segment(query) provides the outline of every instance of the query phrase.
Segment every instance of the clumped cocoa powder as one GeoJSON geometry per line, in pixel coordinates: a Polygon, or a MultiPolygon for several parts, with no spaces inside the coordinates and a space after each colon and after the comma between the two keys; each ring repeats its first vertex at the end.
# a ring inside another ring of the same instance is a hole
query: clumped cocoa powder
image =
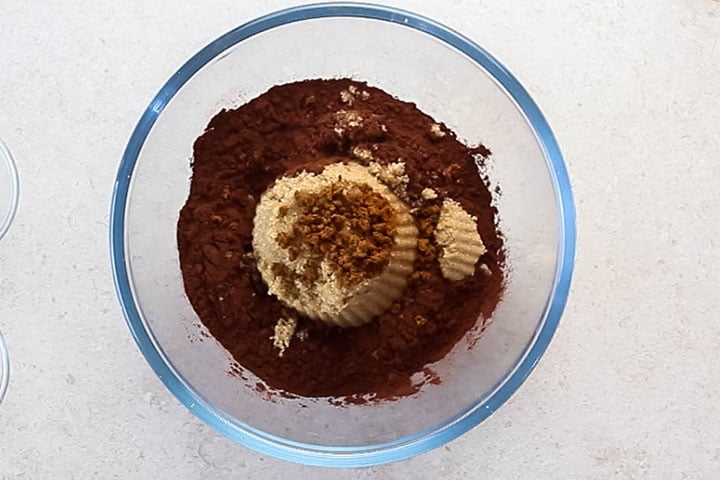
{"type": "Polygon", "coordinates": [[[442,358],[481,319],[490,317],[503,291],[503,244],[497,229],[489,190],[477,173],[491,153],[482,145],[471,149],[457,140],[455,134],[407,102],[399,101],[381,90],[345,79],[304,81],[275,87],[238,109],[221,111],[211,120],[205,133],[195,141],[191,192],[178,221],[178,246],[186,292],[201,321],[242,367],[254,373],[272,389],[288,394],[357,398],[368,393],[379,399],[411,394],[420,387],[411,383],[411,375],[422,371],[426,365],[442,358]],[[406,197],[413,207],[419,234],[416,264],[403,297],[372,322],[357,328],[335,328],[303,317],[270,296],[254,264],[252,249],[253,216],[260,194],[278,177],[303,171],[318,172],[327,164],[357,160],[357,151],[381,164],[404,161],[408,184],[403,186],[406,197]],[[475,275],[453,283],[441,277],[433,235],[443,198],[453,198],[478,220],[478,230],[488,251],[476,265],[475,275]],[[304,332],[303,340],[295,339],[279,358],[271,340],[278,318],[297,318],[297,330],[304,332]],[[352,111],[348,113],[347,92],[353,92],[352,111]],[[438,196],[429,195],[421,193],[429,186],[438,196]]]}

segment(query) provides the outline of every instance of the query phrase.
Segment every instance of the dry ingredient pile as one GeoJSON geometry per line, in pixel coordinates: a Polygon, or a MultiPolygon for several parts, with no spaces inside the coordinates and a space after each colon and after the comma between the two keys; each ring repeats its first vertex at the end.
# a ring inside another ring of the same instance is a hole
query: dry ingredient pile
{"type": "Polygon", "coordinates": [[[490,318],[502,294],[504,253],[488,188],[477,173],[491,153],[482,145],[470,149],[457,140],[455,134],[415,107],[363,83],[346,79],[304,81],[275,87],[239,108],[218,113],[195,143],[191,192],[178,221],[178,247],[186,293],[201,321],[242,367],[265,382],[255,386],[288,395],[344,397],[349,401],[394,398],[416,392],[423,382],[411,377],[444,356],[472,327],[490,318]]]}

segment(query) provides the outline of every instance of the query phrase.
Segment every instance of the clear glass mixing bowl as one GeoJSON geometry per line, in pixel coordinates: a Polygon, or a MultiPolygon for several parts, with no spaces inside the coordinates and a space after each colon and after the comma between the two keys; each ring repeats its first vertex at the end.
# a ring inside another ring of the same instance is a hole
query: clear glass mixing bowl
{"type": "MultiPolygon", "coordinates": [[[[9,150],[4,143],[0,139],[0,241],[4,237],[7,232],[14,217],[17,206],[19,194],[19,182],[16,168],[12,157],[9,150]]],[[[8,386],[9,378],[9,361],[8,352],[1,331],[0,333],[0,402],[2,402],[8,386]]]]}
{"type": "Polygon", "coordinates": [[[569,181],[557,143],[539,109],[516,79],[484,50],[462,36],[424,17],[384,7],[353,4],[322,4],[289,9],[260,18],[223,35],[190,59],[163,87],[142,116],[128,144],[118,172],[111,213],[111,250],[117,291],[131,331],[148,362],[172,393],[198,417],[226,436],[263,453],[307,464],[335,466],[363,466],[399,460],[438,447],[478,424],[508,399],[535,366],[553,336],[566,301],[572,270],[575,236],[574,213],[569,181]],[[444,380],[438,385],[427,385],[416,395],[381,404],[337,407],[322,399],[267,399],[248,386],[243,378],[227,375],[232,360],[224,348],[211,338],[199,341],[199,320],[184,294],[176,243],[176,224],[179,211],[188,196],[193,142],[219,109],[238,106],[275,85],[307,78],[347,77],[365,80],[403,99],[416,102],[420,109],[446,124],[469,143],[484,142],[493,152],[491,168],[482,173],[503,190],[496,202],[507,248],[507,290],[490,325],[479,340],[473,331],[444,359],[432,367],[444,380]]]}
{"type": "Polygon", "coordinates": [[[19,180],[15,164],[12,156],[9,150],[0,138],[0,240],[4,237],[7,232],[14,217],[18,203],[19,191],[19,180]]]}
{"type": "Polygon", "coordinates": [[[3,337],[0,331],[0,402],[1,404],[4,397],[8,387],[9,381],[9,368],[10,370],[8,351],[3,337]]]}

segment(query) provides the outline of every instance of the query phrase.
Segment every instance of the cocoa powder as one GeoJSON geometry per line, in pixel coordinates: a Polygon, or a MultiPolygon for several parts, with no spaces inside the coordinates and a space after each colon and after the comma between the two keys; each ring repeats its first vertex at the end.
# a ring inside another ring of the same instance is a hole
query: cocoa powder
{"type": "MultiPolygon", "coordinates": [[[[273,390],[294,395],[344,397],[350,402],[368,393],[380,400],[414,393],[420,386],[411,382],[411,376],[443,357],[479,320],[491,316],[503,292],[503,243],[496,226],[490,191],[477,172],[491,153],[482,145],[470,148],[458,141],[455,134],[415,107],[363,83],[346,79],[305,81],[275,87],[240,108],[218,112],[194,144],[193,173],[189,198],[180,213],[177,235],[182,273],[188,298],[209,333],[227,349],[241,366],[255,374],[273,390]],[[387,164],[404,161],[407,182],[402,191],[414,210],[419,236],[415,270],[402,297],[374,321],[357,328],[334,327],[302,317],[269,294],[254,264],[252,248],[253,217],[260,194],[277,178],[302,171],[317,172],[330,163],[362,160],[387,164]],[[437,248],[432,237],[443,199],[451,197],[477,218],[478,230],[487,249],[472,276],[453,283],[443,278],[437,260],[437,248]],[[304,332],[302,340],[295,337],[280,358],[270,339],[278,319],[297,318],[297,330],[304,332]],[[428,186],[438,193],[436,199],[422,193],[428,186]]],[[[431,383],[443,380],[431,377],[431,383]]]]}

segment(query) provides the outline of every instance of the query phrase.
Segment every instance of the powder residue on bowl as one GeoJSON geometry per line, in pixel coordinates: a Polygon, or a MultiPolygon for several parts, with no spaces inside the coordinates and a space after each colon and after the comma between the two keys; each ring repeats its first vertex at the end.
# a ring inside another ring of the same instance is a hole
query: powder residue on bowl
{"type": "Polygon", "coordinates": [[[383,91],[360,82],[345,79],[304,81],[275,87],[239,108],[218,113],[194,144],[192,189],[178,221],[178,247],[186,293],[203,324],[243,367],[258,376],[272,390],[303,396],[346,397],[349,402],[369,393],[379,400],[415,393],[420,386],[411,382],[411,377],[442,357],[471,329],[491,316],[503,292],[503,242],[496,228],[495,212],[487,185],[481,180],[477,165],[486,162],[491,152],[481,145],[471,148],[458,141],[453,132],[409,103],[398,100],[383,91]],[[417,253],[404,294],[370,322],[356,328],[340,328],[309,319],[268,293],[267,287],[257,269],[252,244],[253,219],[260,196],[279,178],[322,171],[327,165],[353,161],[377,170],[377,176],[389,171],[397,181],[392,190],[411,206],[417,230],[417,253]],[[438,261],[441,249],[434,235],[445,198],[456,202],[474,219],[485,250],[471,275],[454,282],[444,278],[438,261]],[[280,357],[272,339],[278,319],[296,319],[295,332],[303,332],[302,341],[294,335],[280,357]]]}

